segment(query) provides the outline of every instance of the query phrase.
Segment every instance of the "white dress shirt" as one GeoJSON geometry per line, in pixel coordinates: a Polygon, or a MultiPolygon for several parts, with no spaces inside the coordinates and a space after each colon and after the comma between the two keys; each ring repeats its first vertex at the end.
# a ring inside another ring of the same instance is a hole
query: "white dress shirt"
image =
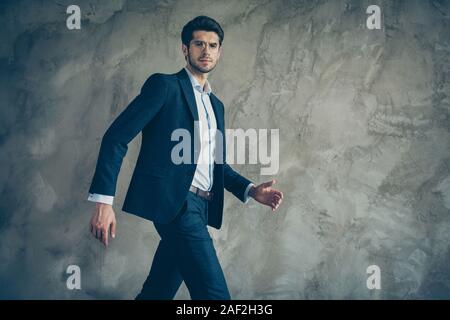
{"type": "MultiPolygon", "coordinates": [[[[213,184],[214,156],[216,147],[215,144],[215,137],[217,129],[217,123],[210,99],[210,95],[212,91],[209,83],[207,79],[203,89],[199,82],[187,68],[185,68],[193,87],[199,120],[200,148],[199,156],[195,173],[193,178],[192,185],[204,191],[211,191],[213,184]]],[[[103,203],[112,205],[114,200],[114,196],[103,195],[93,193],[95,194],[89,194],[88,201],[103,203]]],[[[251,182],[247,187],[244,194],[245,203],[247,203],[249,199],[248,193],[253,184],[251,182]]]]}
{"type": "Polygon", "coordinates": [[[214,112],[210,100],[211,88],[207,79],[203,88],[198,81],[186,67],[185,69],[188,74],[194,91],[199,121],[200,150],[195,173],[193,178],[192,185],[204,191],[209,191],[212,189],[213,181],[214,157],[215,149],[215,139],[217,128],[217,124],[214,112]]]}

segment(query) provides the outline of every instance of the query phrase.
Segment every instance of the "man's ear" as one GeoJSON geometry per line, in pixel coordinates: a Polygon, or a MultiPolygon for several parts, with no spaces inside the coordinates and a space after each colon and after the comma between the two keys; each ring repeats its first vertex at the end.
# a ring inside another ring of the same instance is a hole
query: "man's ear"
{"type": "Polygon", "coordinates": [[[223,51],[222,47],[223,48],[221,44],[219,47],[218,54],[217,60],[218,58],[219,60],[221,53],[222,55],[222,49],[223,51]]]}
{"type": "Polygon", "coordinates": [[[185,58],[186,60],[188,55],[188,50],[189,50],[187,46],[184,44],[182,44],[182,51],[185,58]]]}

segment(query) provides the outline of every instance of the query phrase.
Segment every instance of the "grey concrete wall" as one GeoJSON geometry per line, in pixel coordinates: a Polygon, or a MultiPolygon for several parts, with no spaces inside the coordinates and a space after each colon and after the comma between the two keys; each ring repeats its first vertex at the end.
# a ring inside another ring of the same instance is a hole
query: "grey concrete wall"
{"type": "MultiPolygon", "coordinates": [[[[210,78],[212,87],[225,104],[228,128],[280,128],[280,168],[277,187],[285,193],[285,201],[276,215],[252,201],[246,206],[227,193],[223,228],[211,231],[233,299],[335,299],[450,298],[450,132],[450,74],[449,1],[241,1],[124,1],[2,1],[0,8],[1,33],[0,52],[0,195],[0,298],[134,299],[147,275],[159,239],[151,223],[120,211],[140,143],[140,136],[131,143],[120,174],[115,205],[118,222],[117,238],[107,250],[89,235],[88,224],[94,205],[86,200],[102,135],[111,122],[137,93],[146,78],[153,72],[173,73],[184,66],[179,36],[182,26],[195,15],[206,14],[218,20],[226,31],[222,60],[210,78]],[[70,31],[65,27],[67,5],[77,3],[82,9],[82,30],[70,31]],[[382,8],[382,30],[367,30],[365,8],[374,3],[382,8]],[[66,289],[66,267],[72,263],[81,267],[82,290],[66,289]],[[377,264],[381,270],[381,290],[368,290],[366,267],[377,264]]],[[[259,175],[260,165],[237,165],[233,167],[257,183],[274,178],[259,175]]],[[[175,298],[190,298],[184,285],[175,298]]]]}

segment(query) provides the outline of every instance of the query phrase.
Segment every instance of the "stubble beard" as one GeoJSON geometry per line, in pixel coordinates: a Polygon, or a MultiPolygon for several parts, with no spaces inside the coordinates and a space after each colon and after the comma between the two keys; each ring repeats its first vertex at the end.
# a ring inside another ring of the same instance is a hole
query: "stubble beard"
{"type": "Polygon", "coordinates": [[[190,52],[188,50],[188,58],[189,64],[196,72],[203,73],[208,73],[210,72],[216,67],[217,63],[217,62],[214,64],[209,68],[204,68],[196,64],[191,58],[190,52]]]}

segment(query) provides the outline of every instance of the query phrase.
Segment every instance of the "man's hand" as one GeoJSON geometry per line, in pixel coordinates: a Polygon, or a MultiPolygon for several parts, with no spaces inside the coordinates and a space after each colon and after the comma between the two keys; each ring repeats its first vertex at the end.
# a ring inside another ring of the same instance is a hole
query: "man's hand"
{"type": "Polygon", "coordinates": [[[90,224],[90,232],[98,239],[107,247],[108,245],[109,232],[111,232],[111,237],[115,239],[116,225],[116,220],[112,205],[100,203],[96,203],[96,207],[91,219],[90,224]]]}
{"type": "Polygon", "coordinates": [[[272,179],[271,181],[263,183],[255,187],[253,186],[249,191],[249,195],[259,202],[272,208],[272,211],[276,211],[281,203],[283,198],[283,194],[282,192],[272,188],[272,186],[276,181],[272,179]]]}

